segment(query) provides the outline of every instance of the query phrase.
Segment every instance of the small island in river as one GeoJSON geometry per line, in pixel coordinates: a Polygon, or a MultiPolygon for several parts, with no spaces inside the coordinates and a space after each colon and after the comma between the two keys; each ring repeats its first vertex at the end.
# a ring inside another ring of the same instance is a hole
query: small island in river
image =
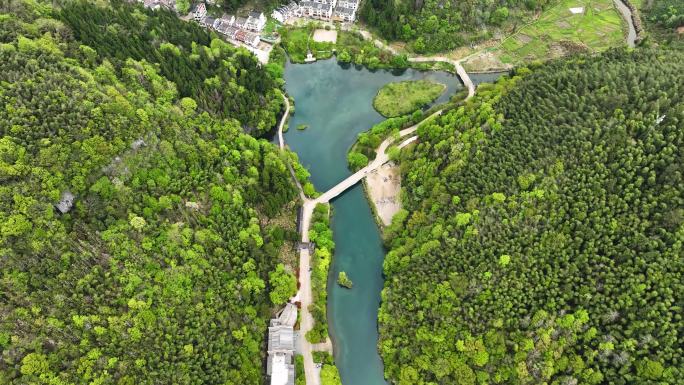
{"type": "Polygon", "coordinates": [[[444,84],[424,79],[422,80],[414,80],[389,83],[383,86],[378,92],[373,101],[373,107],[381,114],[386,117],[395,117],[408,114],[429,104],[439,97],[448,88],[444,84]]]}

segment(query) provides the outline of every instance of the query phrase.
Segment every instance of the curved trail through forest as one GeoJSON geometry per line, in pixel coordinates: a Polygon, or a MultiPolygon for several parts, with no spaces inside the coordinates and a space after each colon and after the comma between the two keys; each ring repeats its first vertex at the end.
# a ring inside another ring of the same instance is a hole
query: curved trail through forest
{"type": "MultiPolygon", "coordinates": [[[[389,161],[389,157],[386,152],[387,148],[396,141],[394,137],[389,137],[384,140],[376,150],[376,158],[363,168],[345,179],[315,199],[310,199],[305,196],[301,184],[297,179],[292,166],[288,163],[287,165],[298,189],[303,203],[300,225],[300,235],[302,243],[309,243],[308,231],[315,206],[319,203],[327,203],[360,181],[370,173],[389,161]]],[[[300,286],[298,295],[301,306],[301,320],[300,325],[301,351],[303,358],[305,376],[307,385],[320,385],[320,377],[313,361],[314,346],[305,337],[307,332],[311,330],[314,323],[313,318],[309,310],[312,300],[310,262],[311,253],[308,247],[301,247],[300,251],[299,270],[299,280],[300,286]]],[[[427,58],[415,58],[417,62],[440,61],[450,62],[455,65],[459,75],[468,89],[468,95],[466,100],[473,96],[475,92],[475,86],[459,63],[443,57],[427,58]]],[[[283,93],[283,99],[286,107],[278,128],[278,139],[280,151],[285,151],[285,143],[283,135],[283,129],[291,107],[288,99],[283,93]]],[[[444,110],[440,109],[420,122],[399,132],[399,140],[415,132],[419,126],[436,116],[441,115],[444,110]]],[[[417,136],[413,135],[399,143],[397,147],[402,148],[417,140],[417,136]]]]}

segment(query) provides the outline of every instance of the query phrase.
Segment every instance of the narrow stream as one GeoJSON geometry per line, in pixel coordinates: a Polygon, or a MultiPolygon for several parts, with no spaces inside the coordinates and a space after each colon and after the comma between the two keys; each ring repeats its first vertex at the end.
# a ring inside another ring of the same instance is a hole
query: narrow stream
{"type": "MultiPolygon", "coordinates": [[[[346,154],[359,133],[365,131],[385,119],[372,108],[372,100],[379,89],[388,82],[406,80],[429,79],[447,84],[447,91],[437,100],[441,103],[463,87],[457,76],[444,72],[407,70],[399,74],[388,71],[373,71],[341,66],[334,59],[310,64],[288,64],[285,70],[286,90],[295,100],[295,114],[289,122],[290,129],[285,134],[285,141],[298,155],[302,163],[311,173],[311,179],[318,191],[325,191],[352,173],[347,168],[346,154]],[[310,126],[303,131],[295,128],[302,124],[310,126]]],[[[377,316],[383,284],[382,265],[385,252],[382,245],[379,231],[363,191],[363,187],[359,184],[332,201],[334,213],[332,224],[336,246],[328,282],[328,316],[329,330],[334,346],[334,357],[344,385],[384,385],[383,365],[377,349],[378,334],[377,316]],[[345,271],[353,282],[352,290],[340,288],[336,283],[338,271],[345,271]]],[[[486,74],[473,76],[474,83],[495,80],[501,74],[486,74]]]]}

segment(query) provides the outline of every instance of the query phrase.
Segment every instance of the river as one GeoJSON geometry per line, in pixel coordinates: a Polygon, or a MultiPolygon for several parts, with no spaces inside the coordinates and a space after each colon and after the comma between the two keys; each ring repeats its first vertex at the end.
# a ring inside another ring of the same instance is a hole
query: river
{"type": "MultiPolygon", "coordinates": [[[[359,133],[365,131],[385,119],[372,108],[373,97],[383,85],[392,81],[430,79],[446,84],[448,89],[436,102],[443,102],[463,87],[456,75],[438,71],[424,72],[410,69],[399,73],[384,70],[374,71],[339,65],[334,59],[308,64],[288,64],[285,70],[286,92],[295,99],[295,114],[290,120],[285,140],[289,147],[298,154],[301,163],[310,170],[312,182],[321,193],[327,190],[351,174],[347,167],[346,154],[359,133]],[[295,128],[301,124],[309,125],[308,129],[300,131],[295,128]]],[[[328,282],[328,320],[330,334],[333,342],[335,360],[344,385],[384,385],[383,365],[377,350],[378,333],[377,316],[383,284],[382,265],[385,254],[378,229],[363,191],[363,187],[359,184],[332,201],[333,213],[332,227],[336,246],[328,282]],[[341,288],[335,283],[338,271],[345,271],[354,284],[351,290],[341,288]]],[[[473,75],[473,82],[491,81],[499,75],[473,75]]]]}

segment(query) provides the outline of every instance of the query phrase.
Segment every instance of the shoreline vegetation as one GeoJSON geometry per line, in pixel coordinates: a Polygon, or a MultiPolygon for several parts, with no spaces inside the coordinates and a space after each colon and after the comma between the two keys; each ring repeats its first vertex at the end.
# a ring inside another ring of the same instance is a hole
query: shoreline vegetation
{"type": "MultiPolygon", "coordinates": [[[[376,150],[382,141],[391,135],[398,135],[399,131],[403,129],[419,123],[427,118],[440,109],[445,112],[457,107],[464,101],[467,94],[467,90],[460,90],[453,95],[449,101],[435,105],[424,111],[418,109],[412,113],[413,114],[389,118],[373,126],[367,131],[358,134],[356,142],[350,148],[348,152],[348,167],[353,171],[357,171],[365,166],[376,157],[376,150]]],[[[388,153],[392,161],[399,154],[389,147],[388,153]]]]}
{"type": "Polygon", "coordinates": [[[348,31],[313,21],[301,27],[285,26],[279,30],[281,34],[281,49],[287,52],[290,62],[296,64],[306,64],[307,53],[311,52],[318,60],[326,60],[335,57],[341,65],[347,65],[364,66],[371,70],[383,69],[392,70],[399,70],[411,68],[419,70],[440,70],[455,73],[455,69],[447,63],[437,62],[423,63],[409,62],[407,54],[395,54],[386,49],[378,48],[372,40],[367,40],[357,31],[348,31]],[[337,43],[313,41],[313,34],[316,29],[337,30],[337,43]]]}
{"type": "Polygon", "coordinates": [[[444,93],[447,88],[445,84],[436,82],[429,80],[413,80],[388,83],[379,90],[373,101],[373,106],[378,113],[388,118],[397,117],[408,114],[414,111],[419,110],[431,103],[444,93]]]}
{"type": "Polygon", "coordinates": [[[312,296],[312,302],[309,309],[314,320],[314,324],[311,330],[305,336],[308,341],[312,343],[318,343],[325,342],[328,338],[327,309],[327,285],[329,270],[335,246],[333,239],[332,229],[330,227],[330,219],[332,215],[332,210],[330,204],[317,204],[314,210],[309,235],[310,241],[315,243],[316,247],[311,259],[312,274],[311,278],[312,296]]]}

